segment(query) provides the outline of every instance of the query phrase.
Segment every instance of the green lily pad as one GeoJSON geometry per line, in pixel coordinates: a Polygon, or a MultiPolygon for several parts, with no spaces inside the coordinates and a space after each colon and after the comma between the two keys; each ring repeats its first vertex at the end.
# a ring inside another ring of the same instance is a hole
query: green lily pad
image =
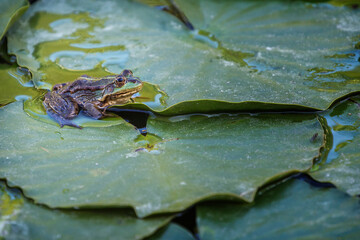
{"type": "Polygon", "coordinates": [[[34,204],[23,198],[19,191],[12,189],[8,189],[3,182],[0,182],[0,238],[9,239],[105,239],[142,239],[152,234],[170,221],[171,217],[167,216],[162,216],[143,219],[136,218],[134,212],[128,209],[82,211],[76,210],[53,210],[40,206],[34,204]]]}
{"type": "Polygon", "coordinates": [[[292,180],[276,187],[266,192],[258,197],[253,204],[222,204],[208,203],[197,206],[197,217],[200,239],[206,240],[217,239],[239,240],[244,239],[357,239],[360,233],[360,205],[358,199],[349,196],[336,189],[325,189],[312,187],[303,181],[297,180],[292,180]]]}
{"type": "Polygon", "coordinates": [[[190,232],[176,224],[170,223],[165,229],[160,231],[150,238],[147,240],[195,240],[195,239],[191,234],[190,232]]]}
{"type": "Polygon", "coordinates": [[[17,66],[16,64],[11,65],[7,64],[0,64],[0,86],[1,84],[0,93],[0,107],[8,104],[17,100],[21,100],[33,97],[38,95],[38,91],[33,88],[30,80],[30,75],[27,70],[17,66]]]}
{"type": "Polygon", "coordinates": [[[0,15],[0,38],[1,40],[11,25],[28,9],[29,5],[28,1],[26,0],[2,0],[1,2],[0,15]]]}
{"type": "Polygon", "coordinates": [[[168,119],[156,118],[148,121],[148,136],[142,136],[129,124],[124,123],[119,125],[101,128],[85,128],[81,130],[72,128],[61,128],[35,120],[23,112],[21,103],[17,101],[0,109],[0,121],[2,125],[2,137],[0,141],[0,178],[6,178],[11,186],[20,186],[24,191],[25,195],[51,207],[60,207],[64,208],[79,207],[132,206],[140,217],[156,213],[180,211],[202,199],[211,198],[221,198],[252,201],[258,188],[264,184],[295,172],[308,170],[312,165],[313,158],[317,156],[322,142],[322,128],[313,114],[276,114],[255,116],[243,115],[210,115],[178,116],[168,119]],[[315,133],[320,134],[316,142],[310,140],[315,133]]]}
{"type": "Polygon", "coordinates": [[[330,182],[334,184],[340,189],[351,195],[360,195],[360,111],[360,95],[338,104],[323,114],[325,124],[327,124],[328,131],[326,139],[327,146],[323,153],[322,161],[317,166],[315,171],[310,173],[312,177],[319,181],[326,182],[330,182]]]}
{"type": "Polygon", "coordinates": [[[156,84],[169,95],[166,105],[150,106],[146,102],[131,107],[154,110],[166,114],[204,112],[201,108],[209,108],[208,103],[217,103],[212,108],[216,110],[282,110],[286,109],[303,110],[326,109],[337,98],[360,90],[360,73],[359,52],[354,47],[360,33],[358,11],[348,8],[340,8],[325,4],[311,4],[298,1],[217,1],[213,0],[189,1],[179,1],[178,4],[197,29],[190,32],[173,16],[141,4],[134,2],[109,0],[104,2],[72,1],[62,1],[56,2],[40,1],[36,2],[9,33],[9,52],[17,55],[19,64],[30,68],[33,74],[35,85],[40,88],[49,88],[56,83],[71,81],[82,74],[101,76],[111,73],[119,73],[124,68],[132,69],[142,80],[156,84]],[[183,104],[187,107],[177,106],[183,104]]]}

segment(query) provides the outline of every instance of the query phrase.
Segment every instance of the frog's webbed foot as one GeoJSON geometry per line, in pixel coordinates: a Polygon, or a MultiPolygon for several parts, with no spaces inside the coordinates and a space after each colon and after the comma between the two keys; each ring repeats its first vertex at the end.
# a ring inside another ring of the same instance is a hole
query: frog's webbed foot
{"type": "Polygon", "coordinates": [[[62,129],[65,125],[68,126],[75,127],[81,129],[82,129],[82,127],[72,122],[71,120],[67,119],[66,119],[51,109],[47,109],[47,114],[59,124],[62,129]]]}

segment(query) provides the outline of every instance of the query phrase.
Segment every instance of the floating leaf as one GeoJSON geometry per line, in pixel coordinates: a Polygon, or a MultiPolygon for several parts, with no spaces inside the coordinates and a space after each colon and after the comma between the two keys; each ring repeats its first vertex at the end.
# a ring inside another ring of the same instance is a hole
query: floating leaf
{"type": "Polygon", "coordinates": [[[328,147],[324,150],[322,160],[315,169],[318,171],[311,172],[310,175],[319,181],[334,183],[339,189],[346,191],[349,195],[360,195],[360,113],[360,97],[357,96],[338,104],[323,114],[324,122],[327,126],[328,130],[326,141],[328,142],[328,147]]]}
{"type": "Polygon", "coordinates": [[[258,197],[253,204],[222,204],[210,203],[202,204],[197,207],[197,217],[200,239],[204,240],[219,239],[235,240],[246,239],[330,239],[336,238],[343,239],[356,239],[360,233],[360,205],[358,199],[350,197],[335,189],[324,189],[312,187],[303,181],[297,180],[292,180],[276,187],[266,192],[258,197]]]}
{"type": "Polygon", "coordinates": [[[61,128],[35,120],[23,112],[21,103],[17,102],[6,106],[0,109],[0,121],[2,125],[2,137],[0,141],[0,178],[6,178],[11,186],[20,186],[26,195],[38,202],[53,207],[93,207],[116,206],[133,206],[137,214],[141,217],[156,213],[180,211],[205,198],[222,198],[252,201],[258,188],[264,184],[294,172],[305,171],[311,167],[313,158],[317,156],[322,142],[322,128],[313,114],[275,114],[254,116],[244,115],[220,115],[179,116],[168,119],[153,119],[148,122],[148,137],[143,137],[129,123],[103,128],[85,128],[81,130],[72,128],[61,128]],[[319,139],[315,142],[310,140],[315,133],[319,133],[319,139]]]}
{"type": "Polygon", "coordinates": [[[202,108],[224,111],[228,109],[248,111],[281,110],[287,109],[302,110],[327,109],[335,99],[351,93],[360,91],[360,75],[359,51],[354,48],[360,33],[358,11],[350,8],[341,8],[322,3],[309,3],[298,1],[217,1],[213,0],[179,1],[177,3],[197,29],[190,32],[174,17],[166,13],[135,2],[109,0],[97,2],[63,0],[54,2],[50,1],[37,1],[9,33],[9,51],[17,55],[19,64],[30,68],[34,76],[35,85],[40,88],[49,88],[56,83],[72,81],[82,74],[101,76],[111,73],[119,73],[124,68],[132,69],[142,80],[156,84],[169,95],[166,105],[150,105],[145,102],[131,107],[156,110],[166,114],[205,112],[202,108]],[[215,102],[215,106],[208,106],[215,102]]]}
{"type": "Polygon", "coordinates": [[[0,238],[9,239],[105,239],[141,239],[152,234],[170,221],[171,217],[167,216],[155,217],[144,219],[138,219],[132,211],[127,209],[97,210],[90,211],[76,210],[52,210],[45,207],[36,205],[23,198],[19,191],[7,188],[3,182],[0,182],[0,238]]]}
{"type": "Polygon", "coordinates": [[[28,1],[26,0],[2,0],[1,2],[0,15],[0,38],[1,40],[11,25],[28,9],[29,5],[28,1]]]}

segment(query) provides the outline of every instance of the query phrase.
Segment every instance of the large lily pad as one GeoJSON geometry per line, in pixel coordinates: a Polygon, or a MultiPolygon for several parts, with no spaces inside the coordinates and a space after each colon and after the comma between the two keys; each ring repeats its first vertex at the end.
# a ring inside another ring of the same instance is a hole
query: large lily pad
{"type": "Polygon", "coordinates": [[[318,170],[310,173],[312,177],[320,181],[327,182],[331,182],[341,189],[352,195],[360,195],[360,113],[360,96],[356,97],[353,97],[348,100],[338,104],[328,111],[323,114],[325,124],[327,125],[328,131],[326,140],[328,144],[326,149],[324,149],[322,160],[316,168],[318,170]]]}
{"type": "Polygon", "coordinates": [[[1,2],[0,15],[0,40],[1,40],[11,25],[26,11],[29,6],[29,4],[27,0],[2,0],[1,2]]]}
{"type": "Polygon", "coordinates": [[[170,221],[171,217],[168,216],[156,217],[145,219],[138,219],[130,209],[88,211],[68,210],[64,211],[60,210],[53,210],[33,204],[28,200],[23,198],[19,191],[12,189],[8,189],[3,182],[0,182],[0,238],[9,239],[111,239],[122,239],[126,240],[133,239],[142,239],[152,234],[158,229],[170,221]]]}
{"type": "Polygon", "coordinates": [[[336,189],[325,189],[315,188],[300,180],[294,180],[282,184],[260,196],[256,199],[254,204],[217,204],[213,203],[206,204],[202,204],[197,207],[199,233],[201,240],[222,239],[233,240],[250,239],[357,239],[360,233],[360,206],[358,198],[352,198],[336,189]]]}
{"type": "Polygon", "coordinates": [[[358,23],[360,19],[357,9],[335,7],[325,4],[311,4],[298,1],[217,1],[213,0],[187,1],[178,1],[179,5],[198,30],[190,32],[173,16],[138,3],[112,0],[97,2],[63,0],[54,2],[46,1],[37,1],[9,33],[9,51],[17,55],[19,64],[30,68],[33,73],[36,86],[42,88],[49,88],[56,83],[71,81],[82,74],[98,76],[120,72],[122,68],[131,68],[142,80],[157,84],[170,96],[166,105],[137,105],[133,107],[162,111],[168,107],[176,105],[176,109],[169,109],[163,114],[198,112],[216,101],[212,109],[219,110],[230,109],[234,110],[305,109],[326,109],[335,99],[350,93],[359,91],[359,51],[354,48],[360,29],[358,23]],[[187,107],[180,107],[184,103],[187,107]]]}
{"type": "Polygon", "coordinates": [[[202,199],[215,197],[238,199],[252,201],[257,190],[261,185],[293,172],[308,170],[312,165],[313,158],[317,156],[322,142],[322,129],[314,115],[298,114],[283,115],[278,114],[255,116],[244,115],[198,116],[182,116],[174,117],[169,120],[154,119],[149,121],[147,138],[141,135],[127,123],[104,128],[86,128],[82,130],[71,128],[62,128],[41,122],[31,118],[23,112],[21,103],[17,102],[6,106],[0,109],[0,120],[2,127],[2,137],[0,141],[0,177],[6,178],[11,185],[21,187],[26,195],[38,202],[53,207],[93,207],[116,206],[133,206],[140,217],[155,213],[180,211],[202,199]],[[310,140],[316,132],[320,137],[315,141],[310,140]]]}

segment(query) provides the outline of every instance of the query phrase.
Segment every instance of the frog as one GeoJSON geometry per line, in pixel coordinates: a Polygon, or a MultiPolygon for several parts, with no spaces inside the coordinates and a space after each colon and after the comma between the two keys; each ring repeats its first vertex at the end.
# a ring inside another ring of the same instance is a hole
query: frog
{"type": "Polygon", "coordinates": [[[78,128],[83,128],[72,122],[72,121],[81,111],[88,116],[94,119],[101,119],[111,115],[106,113],[106,109],[111,106],[125,104],[134,99],[131,97],[142,89],[143,83],[138,77],[134,77],[131,70],[126,69],[117,75],[111,75],[99,78],[91,77],[87,75],[83,75],[71,82],[57,84],[53,86],[52,90],[46,93],[44,97],[43,104],[48,115],[58,123],[62,129],[65,125],[78,128]]]}

